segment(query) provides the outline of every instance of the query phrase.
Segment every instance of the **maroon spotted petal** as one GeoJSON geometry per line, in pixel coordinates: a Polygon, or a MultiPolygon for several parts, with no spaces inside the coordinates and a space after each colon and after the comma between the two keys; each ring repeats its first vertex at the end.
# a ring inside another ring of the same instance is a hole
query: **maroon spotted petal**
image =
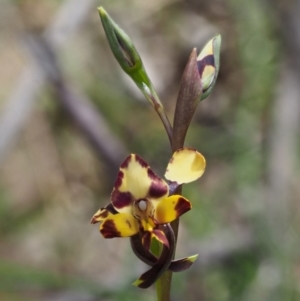
{"type": "Polygon", "coordinates": [[[160,178],[153,172],[145,161],[135,154],[130,154],[122,164],[119,171],[111,197],[111,201],[117,212],[128,213],[132,212],[132,205],[135,200],[149,198],[153,200],[168,196],[168,186],[165,181],[160,178]]]}

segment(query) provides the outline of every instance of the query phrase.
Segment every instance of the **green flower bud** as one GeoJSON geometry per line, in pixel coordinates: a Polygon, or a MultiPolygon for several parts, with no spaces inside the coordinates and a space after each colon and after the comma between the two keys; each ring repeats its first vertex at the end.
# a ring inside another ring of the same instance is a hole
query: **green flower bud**
{"type": "Polygon", "coordinates": [[[132,41],[129,37],[112,19],[103,8],[104,7],[99,7],[98,9],[102,24],[108,40],[111,49],[115,57],[124,71],[130,76],[141,90],[145,94],[144,88],[146,87],[151,91],[153,87],[149,78],[144,68],[141,58],[134,45],[132,41]]]}
{"type": "Polygon", "coordinates": [[[129,75],[158,114],[167,132],[170,142],[172,141],[172,128],[164,109],[163,105],[160,100],[145,70],[140,56],[131,40],[125,32],[116,24],[102,7],[99,7],[98,10],[110,47],[115,57],[124,71],[129,75]]]}
{"type": "Polygon", "coordinates": [[[200,53],[197,58],[197,64],[202,86],[202,91],[201,100],[205,99],[211,92],[215,84],[219,70],[220,64],[220,56],[221,40],[221,36],[217,35],[207,43],[203,49],[200,53]]]}

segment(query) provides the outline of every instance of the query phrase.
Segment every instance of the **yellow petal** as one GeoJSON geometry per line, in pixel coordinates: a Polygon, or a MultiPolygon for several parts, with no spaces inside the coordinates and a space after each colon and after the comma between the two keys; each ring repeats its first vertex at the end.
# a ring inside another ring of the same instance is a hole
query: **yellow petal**
{"type": "Polygon", "coordinates": [[[165,178],[169,180],[178,184],[188,183],[194,181],[200,177],[201,177],[204,172],[206,164],[205,158],[201,154],[195,150],[190,148],[183,148],[176,151],[169,162],[165,175],[165,178]]]}
{"type": "Polygon", "coordinates": [[[156,209],[154,215],[155,220],[160,224],[170,223],[183,214],[191,209],[192,206],[190,202],[185,198],[180,195],[172,195],[159,202],[156,207],[156,209]]]}
{"type": "Polygon", "coordinates": [[[105,219],[103,222],[100,227],[100,231],[105,238],[122,237],[127,237],[132,236],[139,232],[139,227],[138,223],[136,219],[133,215],[126,213],[119,213],[121,214],[112,215],[105,219]]]}

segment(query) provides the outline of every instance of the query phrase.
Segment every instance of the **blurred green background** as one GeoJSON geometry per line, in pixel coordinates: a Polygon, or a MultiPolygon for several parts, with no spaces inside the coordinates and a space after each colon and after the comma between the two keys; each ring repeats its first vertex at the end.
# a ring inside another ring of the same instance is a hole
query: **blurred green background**
{"type": "Polygon", "coordinates": [[[199,258],[189,271],[173,275],[172,300],[203,301],[281,301],[300,300],[299,210],[300,198],[299,131],[300,121],[300,1],[266,0],[155,0],[151,1],[79,0],[1,0],[0,21],[0,293],[0,300],[103,301],[134,300],[155,301],[155,289],[141,290],[130,285],[147,267],[133,255],[128,239],[104,240],[90,220],[95,211],[107,203],[120,164],[130,152],[139,153],[161,176],[171,154],[167,137],[156,114],[137,89],[123,73],[111,53],[103,31],[96,7],[102,5],[120,26],[130,35],[142,57],[146,68],[172,120],[181,75],[193,46],[201,49],[214,34],[221,33],[223,42],[219,77],[213,93],[199,105],[188,134],[186,145],[197,149],[207,158],[207,169],[200,181],[184,186],[184,195],[193,202],[193,210],[181,218],[177,257],[199,253],[199,258]],[[68,88],[66,94],[60,90],[62,83],[68,88]],[[49,45],[56,57],[47,52],[49,45]],[[55,59],[58,67],[53,69],[55,59]]]}

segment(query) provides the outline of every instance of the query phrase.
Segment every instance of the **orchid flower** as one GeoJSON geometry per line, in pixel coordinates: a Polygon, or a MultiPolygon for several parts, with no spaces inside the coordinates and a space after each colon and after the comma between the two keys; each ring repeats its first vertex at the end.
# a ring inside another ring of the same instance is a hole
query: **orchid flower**
{"type": "MultiPolygon", "coordinates": [[[[184,269],[179,267],[184,261],[186,264],[186,258],[178,261],[171,264],[175,247],[174,236],[169,223],[173,221],[192,208],[191,202],[181,195],[172,194],[178,185],[191,182],[201,177],[204,172],[206,163],[205,159],[200,153],[193,149],[189,148],[182,148],[175,152],[169,162],[165,173],[165,177],[168,182],[157,176],[146,162],[136,154],[129,155],[121,165],[117,177],[111,196],[111,203],[96,212],[91,221],[92,224],[100,222],[100,231],[104,238],[125,237],[137,237],[141,239],[140,252],[136,250],[140,258],[144,258],[150,265],[154,265],[152,269],[156,271],[154,277],[151,271],[151,278],[142,275],[134,284],[140,287],[147,287],[153,283],[157,278],[166,268],[170,268],[174,271],[184,269]],[[164,246],[161,255],[157,260],[149,250],[153,237],[164,246]]],[[[195,256],[191,256],[191,263],[195,260],[195,256]]]]}

